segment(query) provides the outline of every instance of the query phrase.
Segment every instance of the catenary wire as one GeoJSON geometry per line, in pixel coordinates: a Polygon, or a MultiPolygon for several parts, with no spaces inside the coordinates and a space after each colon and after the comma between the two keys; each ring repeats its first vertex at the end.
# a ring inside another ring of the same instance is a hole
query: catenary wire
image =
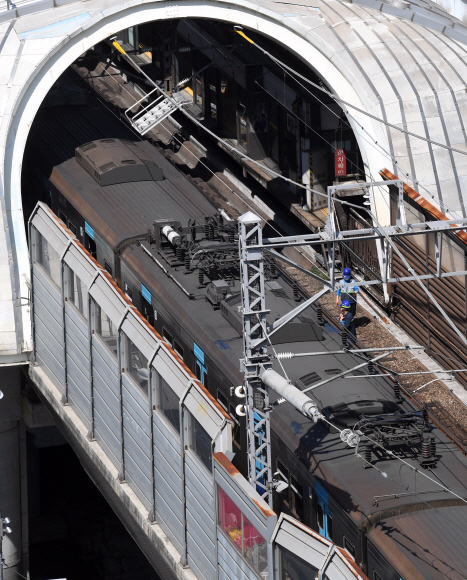
{"type": "MultiPolygon", "coordinates": [[[[200,159],[192,153],[193,157],[226,187],[243,203],[254,212],[258,210],[252,206],[230,187],[209,167],[200,159]]],[[[318,269],[323,274],[327,275],[318,265],[301,251],[297,249],[298,253],[314,267],[318,269]]],[[[268,221],[268,226],[276,232],[279,236],[283,237],[283,234],[268,221]]],[[[184,143],[172,134],[172,139],[176,141],[181,147],[184,143]]],[[[112,114],[123,122],[121,118],[105,105],[112,114]]],[[[124,89],[132,99],[136,102],[136,98],[128,91],[124,89]]],[[[131,127],[132,132],[140,138],[140,134],[131,127]]],[[[162,124],[161,127],[170,134],[170,130],[162,124]]],[[[95,77],[90,75],[89,78],[94,79],[95,77]]],[[[111,67],[116,71],[115,67],[111,67]]]]}
{"type": "Polygon", "coordinates": [[[259,45],[248,37],[241,31],[237,30],[238,33],[272,60],[281,66],[292,72],[308,83],[329,96],[335,101],[343,104],[358,111],[358,112],[367,116],[375,120],[400,132],[407,134],[416,138],[440,147],[463,155],[467,155],[467,151],[463,151],[429,139],[401,128],[382,119],[372,114],[367,111],[363,110],[339,97],[296,71],[291,67],[284,63],[264,49],[259,45]]]}
{"type": "MultiPolygon", "coordinates": [[[[453,495],[462,502],[467,503],[467,500],[466,500],[448,488],[443,484],[440,483],[432,478],[431,478],[409,463],[404,460],[393,452],[389,450],[388,450],[383,446],[366,435],[364,435],[368,440],[379,447],[390,456],[395,458],[397,459],[407,466],[407,467],[420,474],[434,483],[440,487],[445,491],[453,495]]],[[[362,208],[361,207],[342,200],[334,200],[356,208],[361,210],[362,208]]],[[[342,432],[343,431],[323,417],[320,419],[328,423],[334,427],[332,428],[334,428],[340,432],[342,432]]],[[[252,209],[251,206],[242,199],[233,190],[229,188],[239,199],[249,207],[252,209]]],[[[381,227],[374,216],[373,215],[371,211],[365,208],[362,209],[365,209],[369,213],[373,220],[374,219],[377,223],[379,228],[380,227],[381,227]]],[[[281,236],[283,235],[279,232],[274,227],[273,229],[281,236]]],[[[17,574],[24,578],[24,576],[15,571],[17,574]]],[[[388,241],[392,247],[392,245],[391,241],[389,238],[388,241]]],[[[300,185],[303,189],[303,185],[297,183],[296,185],[300,185]]],[[[112,113],[118,118],[119,118],[113,111],[112,113]]],[[[264,168],[268,171],[272,171],[268,168],[264,168]]],[[[321,195],[325,195],[319,192],[315,192],[321,195]]],[[[133,131],[135,134],[139,136],[139,134],[134,131],[133,131]]],[[[213,171],[208,168],[211,172],[215,175],[213,171]]],[[[308,257],[307,259],[311,264],[311,259],[310,261],[308,257]]],[[[217,137],[214,133],[213,136],[217,138],[217,137]]],[[[278,175],[280,177],[284,177],[279,174],[278,175]]],[[[206,168],[208,167],[203,164],[206,168]]],[[[193,120],[195,120],[196,121],[197,120],[193,118],[193,120]]],[[[293,180],[289,180],[287,181],[291,181],[293,180]]],[[[168,129],[165,130],[169,131],[168,129]]],[[[181,143],[180,140],[179,143],[181,143]]],[[[204,128],[202,125],[201,126],[204,128]]]]}
{"type": "MultiPolygon", "coordinates": [[[[302,79],[325,93],[337,102],[341,102],[345,104],[345,101],[341,101],[331,92],[302,75],[266,51],[256,43],[250,39],[243,33],[237,30],[237,32],[270,58],[283,70],[287,70],[289,75],[305,90],[317,100],[317,101],[328,109],[330,113],[342,120],[351,130],[352,126],[325,103],[321,101],[318,97],[297,80],[291,73],[292,72],[302,79]]],[[[361,136],[368,144],[376,148],[387,156],[396,164],[403,175],[417,185],[433,198],[434,196],[419,180],[412,178],[410,174],[403,169],[398,161],[390,152],[385,150],[381,144],[377,142],[359,122],[346,110],[345,114],[354,120],[368,136],[372,140],[370,141],[362,135],[361,136]]],[[[447,211],[451,211],[449,207],[440,200],[437,200],[441,207],[447,211]]],[[[383,120],[375,118],[384,124],[388,124],[383,120]]],[[[428,140],[420,136],[419,139],[428,140]]],[[[448,149],[453,149],[447,146],[443,146],[448,149]]],[[[394,127],[401,131],[405,131],[399,128],[394,127]]]]}

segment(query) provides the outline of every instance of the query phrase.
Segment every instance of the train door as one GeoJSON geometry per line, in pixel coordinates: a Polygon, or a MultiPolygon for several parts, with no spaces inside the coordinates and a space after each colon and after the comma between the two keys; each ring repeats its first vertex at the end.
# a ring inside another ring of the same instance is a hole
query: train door
{"type": "Polygon", "coordinates": [[[332,527],[332,514],[329,507],[328,494],[326,490],[317,482],[315,484],[315,488],[317,504],[317,525],[319,534],[332,541],[333,540],[332,527]]]}
{"type": "Polygon", "coordinates": [[[154,313],[154,309],[152,305],[152,298],[151,294],[147,288],[143,285],[141,285],[141,312],[146,320],[154,327],[155,318],[154,313]]]}
{"type": "Polygon", "coordinates": [[[195,375],[202,384],[207,387],[207,370],[205,366],[204,367],[205,362],[204,353],[196,343],[194,343],[195,367],[195,375]]]}
{"type": "Polygon", "coordinates": [[[95,236],[93,228],[85,221],[85,228],[84,245],[94,259],[97,259],[97,249],[95,241],[95,236]]]}

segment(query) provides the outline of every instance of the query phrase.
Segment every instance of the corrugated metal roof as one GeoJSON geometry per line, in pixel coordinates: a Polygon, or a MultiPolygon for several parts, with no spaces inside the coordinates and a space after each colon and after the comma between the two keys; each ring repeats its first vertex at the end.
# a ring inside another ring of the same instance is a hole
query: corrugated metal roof
{"type": "Polygon", "coordinates": [[[381,533],[390,538],[401,553],[401,567],[399,571],[402,575],[403,559],[407,559],[425,580],[467,580],[467,506],[454,506],[450,507],[428,509],[406,514],[383,520],[370,531],[369,537],[377,541],[381,533]]]}

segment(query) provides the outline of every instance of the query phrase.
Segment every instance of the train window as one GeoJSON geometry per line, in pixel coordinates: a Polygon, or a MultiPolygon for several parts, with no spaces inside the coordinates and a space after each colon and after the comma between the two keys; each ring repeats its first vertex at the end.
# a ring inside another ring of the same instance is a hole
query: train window
{"type": "Polygon", "coordinates": [[[188,412],[189,424],[189,446],[193,450],[204,465],[209,471],[212,471],[212,441],[209,435],[193,415],[188,412]]]}
{"type": "Polygon", "coordinates": [[[326,515],[327,523],[326,521],[327,527],[327,535],[326,537],[331,540],[333,540],[333,536],[332,519],[332,515],[331,513],[327,513],[326,515]]]}
{"type": "Polygon", "coordinates": [[[232,430],[233,428],[232,436],[233,444],[239,452],[241,449],[241,443],[240,422],[236,414],[235,406],[231,402],[229,405],[229,414],[233,421],[232,430]]]}
{"type": "Polygon", "coordinates": [[[278,578],[281,580],[293,580],[312,579],[318,577],[318,569],[314,567],[299,557],[283,547],[278,545],[277,549],[279,557],[278,558],[280,572],[278,578]]]}
{"type": "Polygon", "coordinates": [[[61,286],[61,271],[60,256],[37,229],[33,228],[35,251],[35,261],[40,264],[56,285],[60,288],[61,286]]]}
{"type": "Polygon", "coordinates": [[[343,546],[352,557],[355,561],[355,548],[353,544],[344,536],[343,537],[343,546]]]}
{"type": "Polygon", "coordinates": [[[317,520],[318,528],[324,528],[324,512],[321,503],[318,503],[317,508],[317,520]]]}
{"type": "Polygon", "coordinates": [[[69,302],[73,303],[76,308],[86,320],[88,317],[88,288],[83,284],[81,280],[68,265],[65,265],[65,274],[64,278],[65,288],[65,297],[69,302]]]}
{"type": "Polygon", "coordinates": [[[297,519],[302,520],[303,518],[303,486],[301,486],[292,474],[290,477],[290,488],[291,504],[291,508],[292,512],[297,519]]]}
{"type": "Polygon", "coordinates": [[[373,575],[374,580],[382,580],[381,576],[375,571],[374,570],[373,575]]]}
{"type": "Polygon", "coordinates": [[[58,216],[61,221],[65,224],[67,223],[67,218],[65,214],[61,211],[59,209],[58,214],[58,216]]]}
{"type": "Polygon", "coordinates": [[[184,358],[184,350],[182,346],[175,340],[174,339],[173,348],[174,350],[179,356],[183,361],[184,358]]]}
{"type": "Polygon", "coordinates": [[[146,396],[148,395],[148,381],[149,375],[148,366],[148,362],[146,358],[127,336],[123,333],[124,341],[123,339],[124,347],[124,369],[132,378],[138,386],[139,386],[146,396]]]}
{"type": "Polygon", "coordinates": [[[228,411],[228,400],[226,396],[218,390],[217,391],[217,399],[220,405],[227,411],[228,411]]]}
{"type": "Polygon", "coordinates": [[[127,297],[131,302],[132,300],[132,291],[126,282],[124,284],[124,292],[127,297]]]}
{"type": "Polygon", "coordinates": [[[104,267],[107,272],[112,276],[112,268],[108,263],[108,262],[104,260],[104,267]]]}
{"type": "Polygon", "coordinates": [[[91,303],[92,307],[91,311],[92,321],[92,328],[94,333],[98,334],[105,344],[116,358],[117,354],[117,333],[116,328],[110,319],[97,303],[91,298],[91,303]]]}
{"type": "Polygon", "coordinates": [[[179,398],[173,390],[158,372],[156,373],[157,389],[156,398],[157,400],[156,405],[176,430],[179,434],[180,432],[179,398]]]}
{"type": "Polygon", "coordinates": [[[77,236],[77,227],[70,221],[68,221],[68,227],[71,232],[76,236],[77,236]]]}
{"type": "Polygon", "coordinates": [[[59,193],[58,200],[59,198],[59,203],[64,207],[68,206],[67,205],[67,202],[65,198],[62,194],[59,193]]]}
{"type": "Polygon", "coordinates": [[[173,340],[173,338],[171,334],[163,327],[162,328],[162,335],[164,339],[168,342],[170,346],[172,346],[173,340]]]}

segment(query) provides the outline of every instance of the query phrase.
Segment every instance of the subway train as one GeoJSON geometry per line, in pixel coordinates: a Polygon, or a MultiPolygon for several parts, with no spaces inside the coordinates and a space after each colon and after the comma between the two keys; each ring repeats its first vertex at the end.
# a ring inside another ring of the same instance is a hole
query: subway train
{"type": "MultiPolygon", "coordinates": [[[[342,351],[341,329],[312,306],[273,335],[270,352],[318,354],[296,358],[273,359],[273,368],[310,396],[326,419],[316,424],[273,394],[271,419],[273,472],[286,488],[273,494],[274,510],[289,513],[348,551],[372,580],[463,578],[467,569],[466,542],[467,459],[464,451],[407,394],[354,354],[342,351]],[[342,434],[356,429],[369,437],[354,447],[342,434]]],[[[112,277],[130,299],[234,420],[234,463],[247,476],[247,430],[245,418],[236,412],[240,402],[234,389],[244,381],[238,365],[243,353],[237,223],[210,201],[148,142],[110,138],[87,142],[76,148],[75,156],[55,166],[49,178],[49,198],[52,209],[112,277]]],[[[305,297],[293,279],[272,260],[265,261],[267,315],[269,324],[290,310],[305,297]]]]}

